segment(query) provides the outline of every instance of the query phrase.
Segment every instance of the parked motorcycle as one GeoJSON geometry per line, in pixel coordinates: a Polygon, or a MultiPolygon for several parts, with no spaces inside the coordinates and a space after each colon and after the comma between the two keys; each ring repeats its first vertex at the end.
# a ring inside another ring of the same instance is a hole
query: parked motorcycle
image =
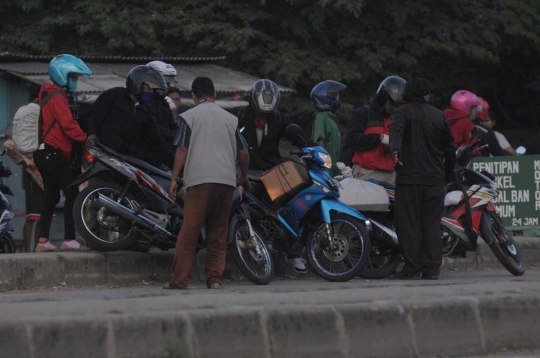
{"type": "MultiPolygon", "coordinates": [[[[443,257],[450,257],[455,258],[466,257],[466,252],[476,252],[478,237],[482,238],[488,245],[501,264],[512,274],[518,276],[523,275],[526,269],[522,255],[511,233],[504,226],[492,202],[499,196],[499,192],[494,181],[495,177],[486,171],[478,172],[467,168],[468,164],[474,158],[478,142],[460,147],[456,153],[456,180],[447,186],[449,192],[447,196],[461,193],[456,201],[445,207],[445,212],[441,222],[441,236],[443,257]]],[[[390,227],[393,216],[393,206],[387,214],[378,213],[378,217],[387,218],[387,226],[380,224],[370,214],[366,214],[371,220],[372,228],[372,251],[370,260],[360,275],[366,278],[383,278],[393,273],[401,261],[401,257],[397,235],[390,227]]],[[[386,183],[378,183],[386,188],[390,201],[393,204],[395,185],[386,183]]]]}
{"type": "MultiPolygon", "coordinates": [[[[0,213],[1,211],[0,220],[0,254],[9,253],[15,253],[16,250],[14,241],[10,233],[14,230],[13,229],[11,222],[14,216],[11,205],[6,195],[14,196],[10,188],[3,183],[3,180],[0,179],[0,213]]],[[[0,178],[7,178],[13,174],[10,168],[4,167],[2,163],[0,163],[0,178]]]]}
{"type": "MultiPolygon", "coordinates": [[[[76,228],[90,248],[105,251],[111,251],[127,249],[135,244],[148,248],[153,246],[166,250],[174,247],[183,221],[184,210],[182,199],[172,200],[165,189],[169,186],[171,175],[140,160],[119,154],[99,143],[95,147],[86,147],[84,156],[89,166],[82,175],[70,186],[75,189],[85,182],[90,182],[78,195],[74,204],[74,219],[76,228]]],[[[244,275],[255,284],[267,284],[273,279],[274,271],[273,260],[261,236],[252,228],[249,213],[243,201],[243,189],[239,188],[235,192],[229,226],[228,243],[236,263],[244,275]]],[[[204,230],[200,233],[198,249],[206,246],[204,230]]],[[[181,179],[177,179],[180,188],[182,185],[181,179]]]]}
{"type": "MultiPolygon", "coordinates": [[[[327,169],[331,168],[331,158],[321,146],[290,151],[290,155],[299,155],[307,170],[305,185],[295,194],[287,196],[283,204],[272,202],[258,174],[251,172],[249,178],[254,188],[253,192],[247,193],[246,202],[251,215],[253,224],[264,233],[264,239],[273,242],[274,248],[281,246],[283,251],[298,254],[305,248],[308,263],[318,276],[329,281],[344,282],[356,277],[366,264],[371,250],[366,218],[354,209],[338,201],[339,193],[339,183],[330,176],[327,169]]],[[[297,126],[291,124],[287,129],[290,135],[298,134],[299,130],[297,126]]]]}

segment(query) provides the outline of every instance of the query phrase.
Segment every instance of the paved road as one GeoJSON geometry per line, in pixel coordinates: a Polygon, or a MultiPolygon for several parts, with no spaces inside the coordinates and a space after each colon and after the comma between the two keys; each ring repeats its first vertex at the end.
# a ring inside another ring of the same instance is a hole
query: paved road
{"type": "MultiPolygon", "coordinates": [[[[92,288],[78,289],[59,286],[57,289],[32,291],[16,291],[0,293],[0,304],[60,301],[110,300],[158,297],[174,295],[181,295],[189,306],[196,303],[201,299],[206,304],[233,301],[246,295],[266,298],[271,297],[285,297],[283,293],[313,293],[312,297],[320,296],[347,299],[348,293],[354,294],[354,302],[367,302],[375,300],[427,298],[431,297],[435,299],[449,295],[464,296],[487,296],[495,294],[540,294],[540,270],[528,270],[524,276],[518,277],[513,276],[506,271],[486,271],[452,272],[444,273],[439,281],[405,281],[356,279],[345,283],[332,283],[321,280],[274,280],[269,286],[256,286],[247,281],[237,282],[227,282],[220,291],[206,289],[205,285],[194,283],[188,291],[162,290],[161,284],[151,283],[142,283],[129,287],[110,288],[101,286],[92,288]]],[[[324,303],[324,297],[319,303],[324,303]]]]}

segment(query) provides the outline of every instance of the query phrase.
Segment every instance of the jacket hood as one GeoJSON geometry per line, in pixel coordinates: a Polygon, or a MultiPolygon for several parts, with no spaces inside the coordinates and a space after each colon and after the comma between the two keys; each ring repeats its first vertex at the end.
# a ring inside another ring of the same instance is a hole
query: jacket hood
{"type": "Polygon", "coordinates": [[[65,89],[55,84],[45,84],[41,86],[40,92],[50,92],[53,90],[61,90],[65,92],[65,89]]]}
{"type": "Polygon", "coordinates": [[[453,108],[448,108],[443,111],[444,115],[446,116],[449,121],[456,121],[463,118],[469,119],[469,117],[468,116],[464,116],[461,112],[453,108]]]}

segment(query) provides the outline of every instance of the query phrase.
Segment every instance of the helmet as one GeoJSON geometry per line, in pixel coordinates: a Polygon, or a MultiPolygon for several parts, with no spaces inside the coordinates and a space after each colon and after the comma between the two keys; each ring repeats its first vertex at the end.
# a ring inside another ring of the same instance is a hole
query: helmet
{"type": "Polygon", "coordinates": [[[154,91],[154,92],[164,96],[167,90],[167,85],[163,76],[155,69],[149,66],[139,65],[132,68],[128,74],[126,81],[126,88],[132,93],[137,96],[143,92],[143,84],[145,83],[149,85],[154,91]]]}
{"type": "Polygon", "coordinates": [[[478,97],[479,102],[480,100],[480,105],[477,112],[476,117],[478,119],[483,122],[487,120],[488,118],[488,112],[490,108],[490,107],[487,101],[480,97],[478,97]]]}
{"type": "MultiPolygon", "coordinates": [[[[461,90],[456,92],[452,95],[450,103],[451,107],[455,109],[465,116],[469,116],[473,107],[481,106],[481,102],[475,94],[469,91],[461,90]]],[[[478,112],[480,109],[478,107],[478,112]]]]}
{"type": "Polygon", "coordinates": [[[55,57],[50,62],[48,71],[51,81],[61,87],[66,89],[69,92],[75,92],[77,88],[77,78],[84,75],[91,76],[92,72],[84,63],[82,60],[74,56],[67,54],[63,54],[55,57]]]}
{"type": "Polygon", "coordinates": [[[330,80],[327,80],[316,85],[312,90],[310,96],[311,101],[313,105],[317,110],[322,111],[328,111],[335,112],[340,108],[340,103],[338,99],[338,93],[347,87],[342,83],[330,80]]]}
{"type": "Polygon", "coordinates": [[[377,100],[378,104],[382,107],[389,100],[395,108],[403,104],[403,100],[402,96],[405,89],[406,82],[403,78],[396,76],[391,76],[383,80],[380,85],[377,91],[377,100]]]}
{"type": "Polygon", "coordinates": [[[156,69],[165,78],[166,82],[171,82],[178,83],[177,75],[177,71],[176,70],[171,64],[167,64],[161,61],[152,61],[147,64],[147,65],[156,69]]]}
{"type": "Polygon", "coordinates": [[[271,113],[275,111],[279,103],[280,99],[280,95],[278,86],[272,81],[267,79],[261,79],[254,83],[250,91],[251,93],[251,104],[254,110],[264,113],[271,113]]]}

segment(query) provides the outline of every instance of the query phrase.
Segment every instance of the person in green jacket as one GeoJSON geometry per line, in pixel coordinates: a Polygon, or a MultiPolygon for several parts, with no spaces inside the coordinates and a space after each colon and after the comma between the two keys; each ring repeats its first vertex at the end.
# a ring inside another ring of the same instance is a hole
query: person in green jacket
{"type": "Polygon", "coordinates": [[[338,125],[335,120],[335,112],[340,108],[339,93],[347,87],[343,84],[332,80],[327,80],[316,85],[311,92],[310,98],[314,107],[320,112],[315,118],[312,133],[312,140],[327,150],[332,159],[332,168],[329,173],[333,176],[341,174],[336,165],[339,158],[342,145],[342,140],[338,125]]]}

